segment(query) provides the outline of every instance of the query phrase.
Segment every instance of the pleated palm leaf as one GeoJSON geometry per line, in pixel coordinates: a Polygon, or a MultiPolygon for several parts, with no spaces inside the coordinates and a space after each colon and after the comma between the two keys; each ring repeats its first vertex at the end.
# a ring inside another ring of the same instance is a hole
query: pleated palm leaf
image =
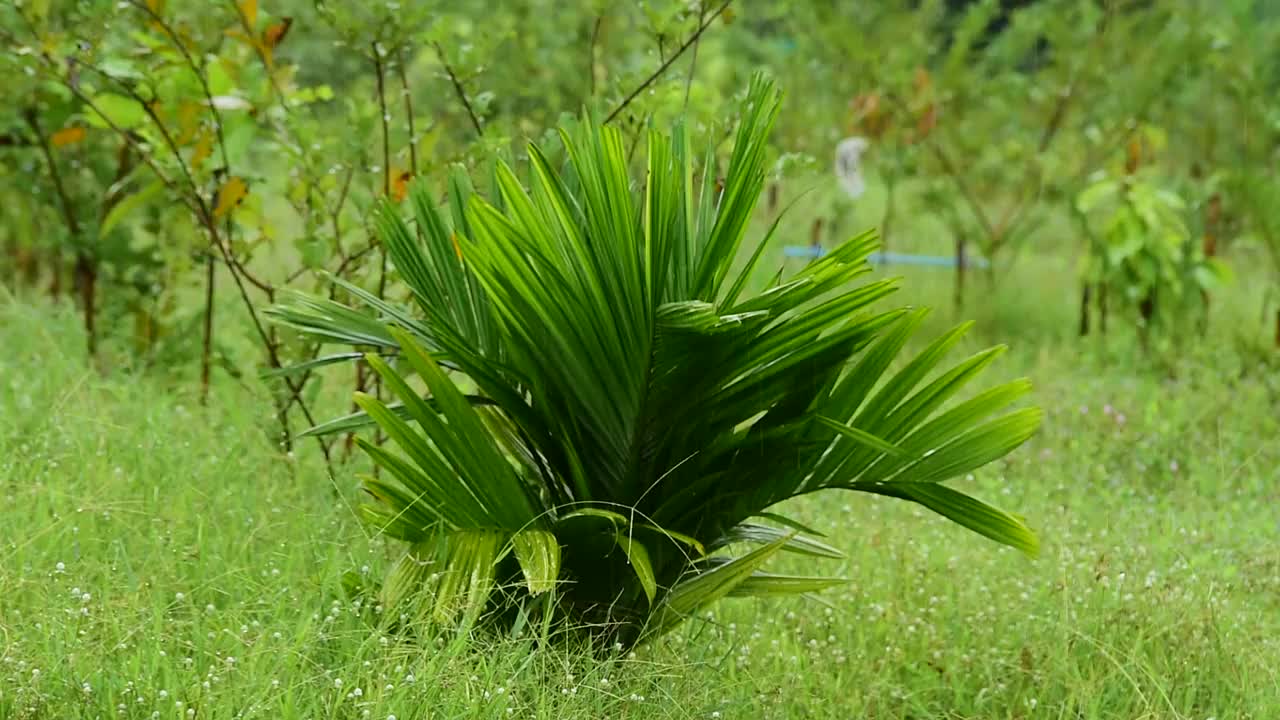
{"type": "MultiPolygon", "coordinates": [[[[1035,554],[1037,539],[1021,520],[941,483],[1006,455],[1035,433],[1042,414],[1036,409],[1007,410],[1030,386],[1020,379],[958,401],[956,393],[1001,354],[997,347],[943,368],[943,359],[965,332],[960,327],[900,360],[925,313],[900,307],[878,308],[896,282],[867,279],[873,235],[855,238],[759,295],[745,292],[762,249],[735,271],[747,226],[765,179],[766,139],[779,105],[772,84],[757,77],[750,87],[722,184],[709,153],[697,180],[685,133],[649,134],[645,178],[633,184],[621,133],[588,120],[562,133],[569,160],[559,173],[537,147],[530,147],[527,188],[505,164],[496,165],[494,198],[485,200],[456,175],[443,211],[420,186],[410,194],[416,228],[388,205],[378,217],[380,236],[417,307],[400,307],[343,283],[366,306],[360,311],[317,297],[297,296],[272,311],[276,319],[326,342],[360,345],[396,403],[358,395],[364,413],[328,424],[321,433],[348,429],[371,419],[395,445],[359,444],[386,473],[363,483],[373,501],[362,512],[380,531],[407,542],[407,551],[381,587],[382,602],[428,620],[515,616],[532,601],[554,596],[556,612],[626,646],[658,635],[722,596],[817,592],[838,579],[768,574],[761,567],[779,551],[840,557],[799,524],[769,510],[786,499],[821,490],[854,490],[913,501],[998,542],[1035,554]]],[[[349,352],[316,362],[347,360],[349,352]]]]}

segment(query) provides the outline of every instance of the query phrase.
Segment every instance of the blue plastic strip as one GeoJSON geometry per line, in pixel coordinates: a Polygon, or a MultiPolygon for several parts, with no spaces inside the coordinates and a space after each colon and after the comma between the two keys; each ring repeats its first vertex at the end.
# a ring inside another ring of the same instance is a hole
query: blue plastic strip
{"type": "MultiPolygon", "coordinates": [[[[957,264],[954,256],[932,256],[897,253],[881,253],[877,252],[868,256],[868,261],[874,264],[895,265],[910,265],[930,267],[955,268],[957,264]]],[[[792,258],[818,258],[826,254],[826,250],[821,247],[809,246],[784,246],[784,256],[792,258]]],[[[985,258],[977,257],[965,257],[966,267],[983,268],[989,267],[989,263],[985,258]]]]}

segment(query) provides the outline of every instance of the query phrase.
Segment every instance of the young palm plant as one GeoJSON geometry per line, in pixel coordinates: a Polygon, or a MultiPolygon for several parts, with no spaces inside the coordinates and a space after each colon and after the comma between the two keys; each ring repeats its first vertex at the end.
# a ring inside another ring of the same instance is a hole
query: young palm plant
{"type": "MultiPolygon", "coordinates": [[[[866,281],[873,234],[856,237],[784,282],[753,296],[746,291],[767,239],[735,270],[748,222],[765,180],[766,139],[780,104],[772,83],[757,77],[751,84],[722,183],[708,153],[696,183],[686,133],[649,134],[644,181],[633,184],[620,132],[589,120],[561,132],[568,160],[558,172],[539,148],[530,146],[527,188],[505,164],[496,164],[493,198],[485,200],[459,174],[451,181],[447,211],[439,209],[422,186],[411,192],[412,226],[389,204],[378,214],[379,235],[418,308],[395,305],[342,282],[364,309],[301,295],[272,310],[276,319],[328,343],[358,345],[397,403],[357,395],[362,412],[316,430],[331,433],[374,422],[396,447],[359,444],[385,473],[364,479],[364,518],[408,547],[379,590],[383,604],[430,623],[485,618],[520,622],[535,602],[605,641],[629,646],[657,636],[720,597],[812,592],[839,579],[768,574],[761,567],[779,551],[840,557],[799,524],[769,510],[786,499],[821,490],[855,490],[913,501],[998,542],[1035,554],[1038,540],[1020,519],[940,483],[1008,454],[1036,432],[1039,409],[1006,410],[1030,389],[1025,379],[999,385],[960,402],[948,402],[1001,353],[993,348],[938,371],[965,328],[946,333],[907,361],[899,361],[924,312],[874,306],[896,288],[893,280],[866,281]]],[[[315,361],[341,361],[348,352],[315,361]]]]}

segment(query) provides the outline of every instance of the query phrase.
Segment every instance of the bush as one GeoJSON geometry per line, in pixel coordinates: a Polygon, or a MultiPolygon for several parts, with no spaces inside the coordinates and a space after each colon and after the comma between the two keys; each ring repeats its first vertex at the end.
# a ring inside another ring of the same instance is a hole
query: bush
{"type": "MultiPolygon", "coordinates": [[[[966,328],[946,333],[904,364],[894,364],[925,313],[904,308],[872,309],[895,289],[895,280],[862,281],[875,240],[871,233],[852,239],[785,282],[751,296],[745,286],[769,238],[733,271],[765,174],[765,142],[780,102],[772,84],[758,77],[751,84],[722,185],[709,158],[696,183],[686,133],[650,134],[644,183],[630,182],[622,134],[591,119],[561,132],[569,160],[559,173],[540,149],[531,146],[528,190],[505,163],[496,166],[493,198],[483,200],[460,175],[451,184],[446,214],[420,185],[410,194],[416,228],[389,205],[380,212],[379,232],[420,313],[346,285],[373,314],[301,294],[273,310],[274,318],[325,341],[375,348],[366,357],[398,404],[359,394],[357,401],[400,452],[361,439],[360,444],[387,476],[365,478],[365,518],[409,547],[380,590],[389,618],[408,614],[431,622],[473,621],[522,622],[534,603],[605,641],[630,646],[663,633],[719,597],[811,592],[840,580],[763,573],[764,562],[780,551],[839,556],[806,529],[768,510],[786,499],[825,489],[855,490],[914,501],[988,537],[1034,555],[1038,540],[1021,520],[940,483],[1008,454],[1036,431],[1042,414],[1035,407],[998,414],[1030,389],[1026,380],[1000,385],[944,409],[943,405],[1002,352],[987,349],[938,374],[933,373],[966,328]],[[745,544],[754,548],[731,558],[724,551],[745,544]]],[[[330,423],[328,431],[349,428],[362,417],[330,423]]]]}

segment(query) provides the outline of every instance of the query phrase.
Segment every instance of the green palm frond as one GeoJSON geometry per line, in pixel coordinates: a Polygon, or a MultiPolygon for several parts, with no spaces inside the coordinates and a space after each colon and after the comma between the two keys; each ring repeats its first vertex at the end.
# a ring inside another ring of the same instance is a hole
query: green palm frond
{"type": "Polygon", "coordinates": [[[493,197],[478,195],[460,174],[451,179],[447,211],[437,207],[421,185],[411,192],[412,225],[389,204],[378,214],[378,232],[415,305],[404,308],[345,286],[362,308],[297,295],[272,311],[274,318],[323,342],[359,346],[393,398],[357,397],[362,413],[335,420],[317,433],[377,423],[391,445],[360,444],[385,473],[364,483],[373,500],[364,514],[380,530],[410,545],[383,588],[385,602],[416,604],[415,617],[437,620],[505,608],[554,589],[563,615],[627,644],[656,636],[721,596],[818,592],[834,580],[766,574],[761,566],[780,550],[827,559],[841,555],[807,528],[769,511],[776,504],[809,492],[844,489],[910,500],[989,538],[1034,555],[1036,537],[1021,519],[940,484],[1006,455],[1037,431],[1038,409],[1008,410],[1030,390],[1025,380],[1006,383],[963,400],[957,395],[1002,353],[996,348],[947,364],[967,327],[944,334],[907,359],[903,356],[925,313],[883,304],[897,287],[893,280],[868,280],[874,233],[853,238],[799,273],[756,295],[746,291],[761,252],[753,248],[744,267],[737,262],[766,171],[766,140],[780,103],[772,84],[756,77],[744,105],[721,187],[709,155],[697,173],[685,131],[649,135],[644,177],[633,182],[620,132],[587,119],[562,132],[568,165],[558,171],[537,147],[530,147],[527,181],[501,161],[495,165],[493,197]],[[725,554],[744,544],[755,548],[734,559],[725,554]]]}

